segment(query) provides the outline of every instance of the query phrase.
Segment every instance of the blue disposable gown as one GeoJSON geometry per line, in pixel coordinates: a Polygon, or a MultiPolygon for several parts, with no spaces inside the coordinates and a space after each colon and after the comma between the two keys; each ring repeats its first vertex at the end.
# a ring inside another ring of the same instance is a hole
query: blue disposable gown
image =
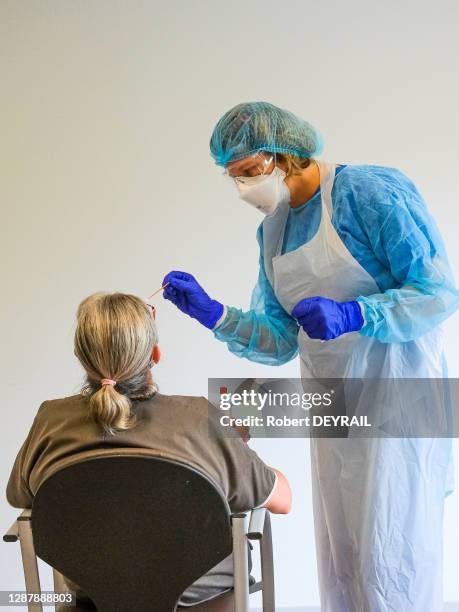
{"type": "MultiPolygon", "coordinates": [[[[332,191],[333,213],[331,222],[350,253],[373,278],[381,292],[357,298],[365,306],[365,324],[359,333],[377,338],[380,342],[405,342],[419,337],[443,321],[459,307],[459,293],[455,287],[442,239],[423,198],[411,180],[397,169],[372,165],[354,165],[338,167],[332,191]]],[[[269,365],[282,365],[298,354],[298,323],[281,306],[266,275],[263,257],[263,233],[261,224],[257,232],[260,253],[258,281],[252,295],[250,308],[247,312],[228,306],[226,318],[214,330],[215,337],[227,343],[229,350],[238,356],[269,365]]],[[[289,252],[308,242],[316,233],[320,224],[321,208],[320,189],[309,200],[299,208],[290,208],[285,230],[282,254],[289,252]]]]}

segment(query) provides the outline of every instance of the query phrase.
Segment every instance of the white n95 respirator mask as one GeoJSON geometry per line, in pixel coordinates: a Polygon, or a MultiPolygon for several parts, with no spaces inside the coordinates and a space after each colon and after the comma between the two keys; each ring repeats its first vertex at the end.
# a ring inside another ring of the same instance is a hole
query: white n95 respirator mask
{"type": "Polygon", "coordinates": [[[290,193],[285,182],[286,173],[278,167],[276,165],[270,174],[263,174],[252,177],[235,177],[235,181],[238,189],[240,198],[261,211],[266,215],[272,214],[282,201],[290,202],[290,193]]]}

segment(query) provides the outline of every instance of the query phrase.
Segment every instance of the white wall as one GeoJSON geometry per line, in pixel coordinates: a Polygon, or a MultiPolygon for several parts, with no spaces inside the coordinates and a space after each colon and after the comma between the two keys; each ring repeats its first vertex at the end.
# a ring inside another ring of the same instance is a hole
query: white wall
{"type": "MultiPolygon", "coordinates": [[[[260,214],[238,200],[208,156],[208,141],[214,123],[231,105],[244,100],[267,100],[292,110],[319,127],[326,137],[325,158],[339,162],[384,164],[401,168],[420,186],[442,230],[457,275],[459,268],[457,169],[458,165],[457,2],[346,2],[209,0],[160,2],[153,0],[3,0],[0,7],[2,95],[0,99],[2,236],[1,369],[3,396],[1,483],[5,484],[14,458],[41,401],[76,392],[82,375],[71,350],[74,314],[79,301],[94,290],[120,290],[147,296],[170,269],[185,269],[197,275],[210,294],[224,302],[246,308],[257,273],[256,229],[260,214]]],[[[306,441],[258,440],[253,444],[267,462],[282,469],[294,483],[295,509],[289,518],[275,520],[278,604],[284,606],[318,604],[306,441]]],[[[206,394],[208,377],[298,375],[297,363],[275,370],[236,359],[203,328],[160,299],[157,316],[164,359],[156,373],[163,392],[206,394]]],[[[459,494],[448,499],[445,550],[445,599],[459,600],[457,575],[459,494]]],[[[18,548],[1,546],[0,589],[22,588],[18,548]]],[[[449,321],[448,350],[451,376],[459,376],[458,316],[449,321]]],[[[16,514],[5,502],[0,507],[0,523],[5,529],[16,514]]]]}

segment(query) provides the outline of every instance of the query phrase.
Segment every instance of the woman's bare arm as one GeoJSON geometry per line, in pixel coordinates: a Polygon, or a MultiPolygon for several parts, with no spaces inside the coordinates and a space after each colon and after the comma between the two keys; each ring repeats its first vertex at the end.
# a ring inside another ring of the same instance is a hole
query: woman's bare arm
{"type": "Polygon", "coordinates": [[[275,514],[287,514],[290,512],[292,503],[292,493],[287,478],[278,470],[272,467],[269,468],[276,474],[276,481],[272,491],[267,500],[264,502],[263,507],[267,508],[271,512],[275,514]]]}

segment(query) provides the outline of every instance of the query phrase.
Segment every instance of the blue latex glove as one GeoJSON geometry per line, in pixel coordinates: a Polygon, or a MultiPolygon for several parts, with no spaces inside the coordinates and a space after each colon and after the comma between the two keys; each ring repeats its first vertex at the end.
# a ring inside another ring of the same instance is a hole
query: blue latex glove
{"type": "Polygon", "coordinates": [[[292,312],[292,315],[303,328],[310,338],[322,340],[330,340],[349,332],[358,331],[362,328],[364,321],[359,303],[357,301],[339,302],[323,297],[312,297],[304,299],[297,303],[292,312]]]}
{"type": "Polygon", "coordinates": [[[164,277],[162,285],[169,283],[163,292],[163,297],[172,302],[183,312],[196,319],[207,328],[212,329],[222,315],[224,306],[216,300],[212,300],[191,274],[184,272],[176,271],[172,271],[164,277]]]}

